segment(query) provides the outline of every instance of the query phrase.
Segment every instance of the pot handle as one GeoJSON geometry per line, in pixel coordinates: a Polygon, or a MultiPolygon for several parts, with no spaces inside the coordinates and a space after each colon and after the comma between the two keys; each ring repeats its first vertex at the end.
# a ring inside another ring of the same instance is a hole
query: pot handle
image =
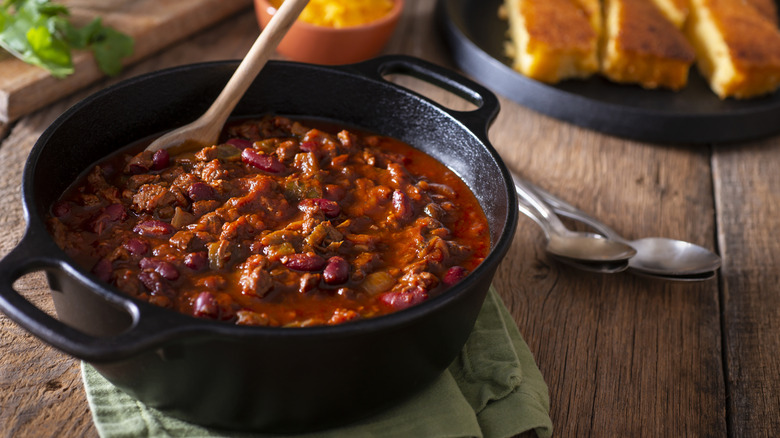
{"type": "MultiPolygon", "coordinates": [[[[102,298],[122,308],[130,314],[132,321],[129,328],[116,336],[108,337],[96,337],[75,329],[44,312],[30,302],[13,288],[13,283],[23,275],[39,270],[66,269],[47,237],[28,229],[20,243],[0,261],[0,310],[16,323],[40,339],[64,352],[83,360],[94,362],[119,360],[156,346],[173,335],[171,329],[155,322],[156,318],[140,318],[141,309],[131,300],[112,295],[110,299],[101,295],[102,298]]],[[[185,331],[187,327],[178,327],[177,332],[185,331]]],[[[92,280],[78,279],[82,283],[92,280]]]]}
{"type": "Polygon", "coordinates": [[[499,112],[500,104],[496,95],[483,86],[454,71],[421,59],[404,55],[388,55],[371,59],[348,67],[357,70],[363,75],[381,80],[394,86],[413,92],[399,85],[386,81],[383,75],[392,74],[403,74],[417,78],[446,90],[476,105],[477,109],[470,111],[459,111],[447,108],[428,98],[421,96],[452,116],[466,126],[470,131],[479,136],[481,140],[488,142],[488,129],[499,112]]]}

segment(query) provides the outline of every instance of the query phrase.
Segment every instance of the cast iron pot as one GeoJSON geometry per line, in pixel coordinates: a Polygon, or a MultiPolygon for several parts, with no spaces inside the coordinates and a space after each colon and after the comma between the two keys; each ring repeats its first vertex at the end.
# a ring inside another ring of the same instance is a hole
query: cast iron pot
{"type": "Polygon", "coordinates": [[[50,206],[77,177],[99,159],[138,139],[182,125],[198,117],[217,95],[237,66],[236,62],[203,63],[165,70],[133,78],[94,94],[67,111],[45,131],[32,150],[23,175],[22,193],[28,227],[21,243],[0,262],[0,309],[17,323],[52,346],[92,364],[108,380],[137,399],[191,422],[223,428],[277,431],[297,431],[333,425],[363,417],[406,398],[435,380],[457,355],[471,331],[495,271],[511,243],[517,220],[516,200],[507,170],[488,140],[487,129],[498,111],[498,99],[482,86],[447,70],[411,57],[388,56],[353,65],[329,67],[283,62],[269,62],[233,113],[237,116],[276,114],[323,117],[395,137],[429,153],[455,171],[471,187],[488,217],[492,250],[484,262],[458,285],[422,304],[394,314],[338,326],[295,328],[244,327],[193,318],[128,297],[78,266],[56,246],[44,223],[50,206]],[[382,78],[393,73],[415,76],[464,97],[480,107],[470,113],[450,110],[382,78]],[[21,274],[45,269],[59,319],[47,316],[16,292],[11,285],[21,274]]]}

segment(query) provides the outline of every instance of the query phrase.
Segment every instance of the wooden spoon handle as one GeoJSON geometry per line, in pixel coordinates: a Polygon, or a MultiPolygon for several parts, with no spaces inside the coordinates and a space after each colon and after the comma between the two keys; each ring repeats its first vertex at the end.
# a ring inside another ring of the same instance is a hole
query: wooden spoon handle
{"type": "Polygon", "coordinates": [[[244,94],[268,60],[273,52],[308,2],[308,0],[285,0],[282,5],[259,36],[226,85],[207,111],[192,123],[173,130],[160,137],[149,145],[145,150],[156,151],[160,149],[185,150],[193,146],[211,145],[215,143],[227,119],[244,94]]]}
{"type": "Polygon", "coordinates": [[[309,0],[285,0],[281,6],[257,39],[225,87],[212,105],[202,117],[210,118],[221,127],[244,94],[268,60],[280,42],[306,5],[309,0]]]}

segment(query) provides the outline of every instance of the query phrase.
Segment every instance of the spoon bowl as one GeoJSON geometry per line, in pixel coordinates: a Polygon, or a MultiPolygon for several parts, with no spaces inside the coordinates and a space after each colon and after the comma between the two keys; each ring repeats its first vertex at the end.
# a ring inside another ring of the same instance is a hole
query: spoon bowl
{"type": "Polygon", "coordinates": [[[626,242],[637,250],[637,255],[629,261],[629,265],[635,270],[658,275],[674,275],[679,276],[709,273],[716,270],[720,267],[720,257],[707,249],[689,242],[661,237],[649,237],[626,242]]]}
{"type": "Polygon", "coordinates": [[[572,232],[564,234],[553,234],[549,236],[548,242],[546,250],[552,254],[562,257],[591,262],[611,262],[628,260],[635,255],[637,251],[625,243],[605,238],[602,236],[594,233],[580,232],[572,232]]]}

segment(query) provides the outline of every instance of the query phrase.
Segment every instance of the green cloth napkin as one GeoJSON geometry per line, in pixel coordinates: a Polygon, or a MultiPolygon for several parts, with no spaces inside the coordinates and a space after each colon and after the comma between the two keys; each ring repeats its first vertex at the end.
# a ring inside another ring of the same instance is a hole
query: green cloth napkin
{"type": "Polygon", "coordinates": [[[146,406],[115,387],[88,364],[82,362],[82,373],[88,400],[97,430],[103,438],[128,437],[230,437],[343,438],[362,437],[377,438],[406,437],[444,438],[465,437],[505,438],[533,429],[540,438],[552,436],[552,425],[549,415],[549,400],[548,389],[527,345],[521,336],[511,316],[495,290],[491,287],[473,331],[459,356],[432,386],[403,404],[370,418],[340,428],[308,434],[296,435],[247,434],[208,429],[170,417],[155,409],[146,406]]]}

